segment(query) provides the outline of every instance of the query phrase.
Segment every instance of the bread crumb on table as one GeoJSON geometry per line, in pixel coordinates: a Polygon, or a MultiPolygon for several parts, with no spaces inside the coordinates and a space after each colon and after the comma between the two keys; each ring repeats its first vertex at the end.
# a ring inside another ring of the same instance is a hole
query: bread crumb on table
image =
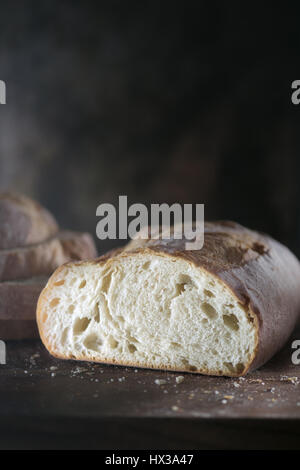
{"type": "Polygon", "coordinates": [[[175,378],[177,384],[179,384],[183,382],[184,380],[184,376],[177,376],[176,379],[175,378]]]}
{"type": "Polygon", "coordinates": [[[299,378],[297,377],[282,376],[280,379],[280,381],[287,382],[289,382],[293,384],[294,385],[298,385],[300,382],[299,383],[299,378]]]}
{"type": "Polygon", "coordinates": [[[163,379],[155,379],[155,381],[154,381],[156,385],[163,385],[167,384],[167,381],[163,379]]]}

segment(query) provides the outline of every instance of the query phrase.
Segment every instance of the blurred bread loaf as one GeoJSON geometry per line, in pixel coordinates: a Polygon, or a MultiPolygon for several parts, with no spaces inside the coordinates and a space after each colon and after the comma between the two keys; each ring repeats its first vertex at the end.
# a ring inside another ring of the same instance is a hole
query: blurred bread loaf
{"type": "Polygon", "coordinates": [[[55,235],[58,231],[58,225],[55,219],[49,211],[44,208],[38,203],[29,198],[14,192],[0,192],[0,250],[26,246],[42,242],[55,235]]]}
{"type": "Polygon", "coordinates": [[[92,236],[87,233],[64,231],[59,230],[58,224],[50,213],[38,203],[24,196],[11,192],[0,193],[0,339],[22,339],[38,336],[35,313],[37,300],[42,289],[45,285],[49,277],[57,267],[68,261],[96,257],[96,248],[92,236]]]}
{"type": "Polygon", "coordinates": [[[252,231],[232,222],[205,223],[204,247],[198,251],[185,251],[185,239],[145,240],[135,240],[122,250],[118,250],[96,260],[66,264],[57,269],[42,292],[38,301],[37,318],[41,338],[49,352],[57,357],[143,367],[195,372],[214,375],[239,376],[262,365],[282,347],[292,332],[300,311],[300,265],[298,259],[285,247],[268,236],[252,231]]]}
{"type": "Polygon", "coordinates": [[[60,231],[57,235],[43,242],[33,245],[6,250],[0,250],[0,281],[23,279],[30,277],[48,275],[52,273],[58,266],[71,260],[94,258],[96,255],[96,250],[94,242],[91,235],[87,233],[64,231],[60,231]]]}

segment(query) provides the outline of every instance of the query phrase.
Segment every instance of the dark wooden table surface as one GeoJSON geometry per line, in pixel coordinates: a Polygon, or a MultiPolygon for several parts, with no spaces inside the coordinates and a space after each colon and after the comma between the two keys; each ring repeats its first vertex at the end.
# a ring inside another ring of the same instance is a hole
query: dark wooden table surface
{"type": "Polygon", "coordinates": [[[291,359],[292,352],[291,345],[293,339],[300,339],[299,327],[284,349],[265,366],[241,379],[220,378],[197,375],[145,370],[71,361],[62,361],[51,357],[39,341],[7,342],[7,365],[0,365],[0,448],[55,448],[152,449],[245,449],[300,448],[300,365],[293,365],[291,359]],[[180,374],[185,378],[180,384],[175,381],[180,374]],[[165,384],[157,384],[156,380],[164,380],[165,384]]]}

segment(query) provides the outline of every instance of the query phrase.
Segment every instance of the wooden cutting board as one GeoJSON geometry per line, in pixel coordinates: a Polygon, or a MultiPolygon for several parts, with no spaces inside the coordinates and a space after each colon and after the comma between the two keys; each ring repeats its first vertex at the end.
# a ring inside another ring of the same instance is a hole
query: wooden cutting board
{"type": "Polygon", "coordinates": [[[293,365],[291,359],[292,352],[291,345],[293,339],[300,339],[299,326],[284,349],[265,366],[241,379],[234,379],[129,368],[54,359],[49,355],[39,340],[7,342],[7,364],[0,367],[0,448],[79,448],[134,449],[239,449],[300,448],[300,365],[293,365]],[[185,377],[180,384],[175,380],[178,376],[185,377]]]}

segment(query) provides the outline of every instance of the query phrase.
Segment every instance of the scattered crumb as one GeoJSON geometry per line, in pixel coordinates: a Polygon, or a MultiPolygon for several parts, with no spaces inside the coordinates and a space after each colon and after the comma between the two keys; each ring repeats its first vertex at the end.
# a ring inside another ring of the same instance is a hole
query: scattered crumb
{"type": "Polygon", "coordinates": [[[240,386],[241,385],[237,382],[235,382],[233,383],[234,387],[239,388],[240,386]]]}
{"type": "Polygon", "coordinates": [[[56,375],[55,371],[54,373],[53,371],[51,374],[51,377],[55,377],[56,375]]]}
{"type": "Polygon", "coordinates": [[[247,396],[248,400],[253,401],[253,397],[249,396],[248,397],[247,396]]]}
{"type": "Polygon", "coordinates": [[[93,396],[94,398],[98,398],[100,396],[98,394],[94,394],[93,396]]]}
{"type": "Polygon", "coordinates": [[[260,379],[249,379],[249,383],[258,383],[264,385],[266,384],[260,379]]]}
{"type": "Polygon", "coordinates": [[[166,390],[166,389],[162,392],[166,394],[169,392],[166,390]]]}
{"type": "Polygon", "coordinates": [[[272,398],[272,402],[276,402],[277,400],[278,399],[272,398]]]}
{"type": "Polygon", "coordinates": [[[299,383],[299,378],[297,377],[293,377],[283,376],[279,379],[281,380],[279,381],[290,382],[294,385],[298,385],[300,382],[299,383]]]}
{"type": "Polygon", "coordinates": [[[157,379],[153,382],[157,385],[164,385],[168,382],[166,380],[162,379],[157,379]]]}
{"type": "Polygon", "coordinates": [[[232,395],[224,395],[224,398],[230,400],[231,400],[235,397],[232,395]]]}
{"type": "Polygon", "coordinates": [[[176,379],[175,378],[177,384],[179,384],[183,382],[184,380],[184,376],[177,376],[176,379]]]}
{"type": "Polygon", "coordinates": [[[26,370],[24,370],[24,373],[27,374],[29,372],[26,370]]]}
{"type": "Polygon", "coordinates": [[[227,400],[225,399],[223,399],[222,402],[222,404],[227,404],[227,400]]]}
{"type": "Polygon", "coordinates": [[[179,407],[177,406],[172,406],[172,410],[174,411],[178,411],[179,409],[179,407]]]}
{"type": "Polygon", "coordinates": [[[215,393],[217,396],[219,393],[219,391],[215,390],[214,394],[215,393]]]}
{"type": "Polygon", "coordinates": [[[89,370],[83,367],[79,367],[79,366],[77,367],[70,372],[75,375],[76,374],[82,373],[83,372],[87,372],[85,371],[89,370]]]}
{"type": "Polygon", "coordinates": [[[56,366],[51,366],[50,369],[52,371],[54,371],[58,369],[58,367],[56,366]]]}
{"type": "Polygon", "coordinates": [[[38,353],[36,353],[32,355],[31,356],[29,359],[30,364],[33,366],[37,365],[36,364],[36,360],[35,359],[40,357],[40,354],[38,353]]]}

